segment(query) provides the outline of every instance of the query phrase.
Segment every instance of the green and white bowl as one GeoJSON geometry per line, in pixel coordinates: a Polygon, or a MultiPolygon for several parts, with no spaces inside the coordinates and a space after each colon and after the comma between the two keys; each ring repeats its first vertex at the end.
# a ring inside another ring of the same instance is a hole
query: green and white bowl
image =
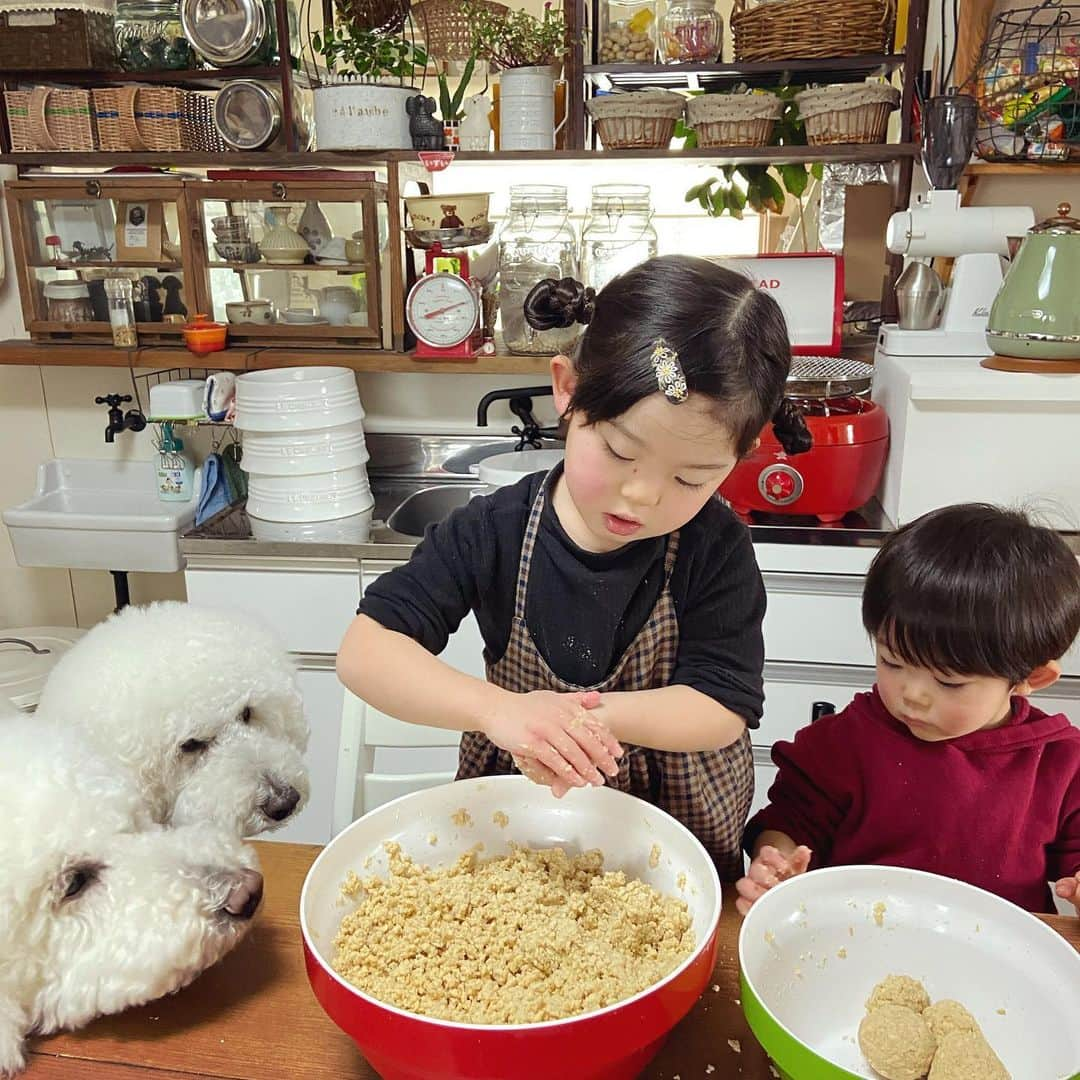
{"type": "Polygon", "coordinates": [[[938,875],[892,867],[854,866],[817,870],[786,881],[757,901],[744,921],[739,944],[743,1008],[751,1029],[786,1080],[833,1080],[837,1078],[876,1078],[858,1047],[857,1032],[871,988],[888,974],[906,974],[922,980],[932,1000],[956,998],[971,1011],[1014,1080],[1076,1080],[1080,1075],[1080,954],[1054,930],[1014,905],[980,889],[938,875]]]}

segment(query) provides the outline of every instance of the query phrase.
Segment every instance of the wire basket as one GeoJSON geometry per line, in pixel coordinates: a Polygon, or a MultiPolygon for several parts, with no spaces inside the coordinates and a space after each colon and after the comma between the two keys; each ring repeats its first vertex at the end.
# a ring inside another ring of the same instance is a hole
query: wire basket
{"type": "MultiPolygon", "coordinates": [[[[466,61],[472,52],[473,21],[460,0],[419,0],[412,8],[414,19],[432,58],[445,61],[466,61]]],[[[473,6],[478,9],[483,8],[498,18],[504,16],[509,12],[506,6],[493,0],[474,0],[473,6]]]]}
{"type": "Polygon", "coordinates": [[[226,148],[215,125],[212,95],[180,88],[151,86],[126,86],[115,88],[94,89],[92,96],[101,150],[118,152],[201,151],[225,152],[226,148]]]}
{"type": "Polygon", "coordinates": [[[735,61],[740,62],[764,62],[794,59],[811,59],[886,53],[891,47],[895,23],[896,9],[894,0],[845,0],[844,4],[831,0],[770,0],[750,7],[750,0],[735,0],[730,21],[734,40],[735,61]]]}
{"type": "Polygon", "coordinates": [[[1027,160],[1048,163],[1080,159],[1080,5],[1047,0],[1035,6],[1001,12],[993,22],[975,74],[973,91],[980,108],[980,124],[976,136],[976,153],[985,160],[1027,160]]]}
{"type": "Polygon", "coordinates": [[[89,91],[80,89],[60,89],[52,87],[37,87],[29,91],[5,90],[4,95],[12,152],[84,152],[97,150],[96,120],[89,91]]]}

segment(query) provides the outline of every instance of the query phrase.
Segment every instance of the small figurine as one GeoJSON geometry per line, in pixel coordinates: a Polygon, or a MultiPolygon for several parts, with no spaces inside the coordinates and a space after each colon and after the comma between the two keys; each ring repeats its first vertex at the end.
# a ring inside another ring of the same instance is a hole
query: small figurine
{"type": "Polygon", "coordinates": [[[145,289],[145,300],[147,315],[147,321],[154,322],[162,322],[164,314],[159,292],[162,287],[162,281],[153,275],[147,275],[142,277],[141,281],[145,289]]]}
{"type": "Polygon", "coordinates": [[[478,93],[466,98],[463,109],[465,115],[459,127],[460,149],[464,151],[486,151],[490,149],[490,138],[491,128],[489,117],[491,102],[485,94],[478,93]]]}
{"type": "Polygon", "coordinates": [[[79,240],[75,240],[72,245],[72,251],[66,255],[68,261],[77,262],[109,262],[112,258],[112,245],[86,246],[79,240]]]}
{"type": "Polygon", "coordinates": [[[183,283],[181,279],[173,275],[167,275],[161,282],[166,294],[164,306],[164,315],[188,315],[188,310],[181,298],[183,283]]]}
{"type": "Polygon", "coordinates": [[[433,117],[437,106],[435,99],[421,94],[406,99],[406,110],[410,118],[409,129],[414,150],[442,150],[444,146],[444,131],[442,122],[433,117]]]}

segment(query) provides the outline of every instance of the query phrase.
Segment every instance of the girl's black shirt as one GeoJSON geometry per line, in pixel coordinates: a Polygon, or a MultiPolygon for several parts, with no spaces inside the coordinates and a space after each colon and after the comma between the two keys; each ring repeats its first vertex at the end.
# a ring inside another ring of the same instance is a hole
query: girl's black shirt
{"type": "MultiPolygon", "coordinates": [[[[477,497],[430,529],[408,563],[380,577],[366,590],[358,610],[391,630],[404,633],[436,656],[470,610],[475,612],[489,664],[501,658],[509,642],[523,537],[531,509],[546,474],[535,473],[486,497],[477,497]]],[[[566,682],[588,687],[605,679],[642,628],[662,592],[666,536],[634,541],[612,552],[594,553],[579,548],[563,530],[548,498],[545,502],[535,545],[526,603],[526,622],[535,643],[551,670],[566,682]]],[[[766,596],[747,527],[719,500],[711,500],[683,529],[670,585],[679,625],[679,644],[672,684],[692,686],[744,718],[750,728],[758,727],[762,711],[764,650],[762,632],[766,596]]]]}

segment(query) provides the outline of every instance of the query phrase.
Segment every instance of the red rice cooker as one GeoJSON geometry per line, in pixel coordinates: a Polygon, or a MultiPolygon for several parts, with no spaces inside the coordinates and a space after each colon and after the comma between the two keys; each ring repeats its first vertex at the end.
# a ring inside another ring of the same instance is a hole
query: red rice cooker
{"type": "Polygon", "coordinates": [[[835,523],[870,500],[878,486],[888,451],[888,419],[883,409],[863,395],[869,390],[872,372],[871,364],[835,357],[794,357],[786,394],[802,408],[814,443],[808,452],[791,456],[783,450],[769,424],[760,434],[760,446],[741,460],[721,486],[720,493],[737,513],[745,516],[754,511],[776,514],[813,516],[826,523],[835,523]]]}

